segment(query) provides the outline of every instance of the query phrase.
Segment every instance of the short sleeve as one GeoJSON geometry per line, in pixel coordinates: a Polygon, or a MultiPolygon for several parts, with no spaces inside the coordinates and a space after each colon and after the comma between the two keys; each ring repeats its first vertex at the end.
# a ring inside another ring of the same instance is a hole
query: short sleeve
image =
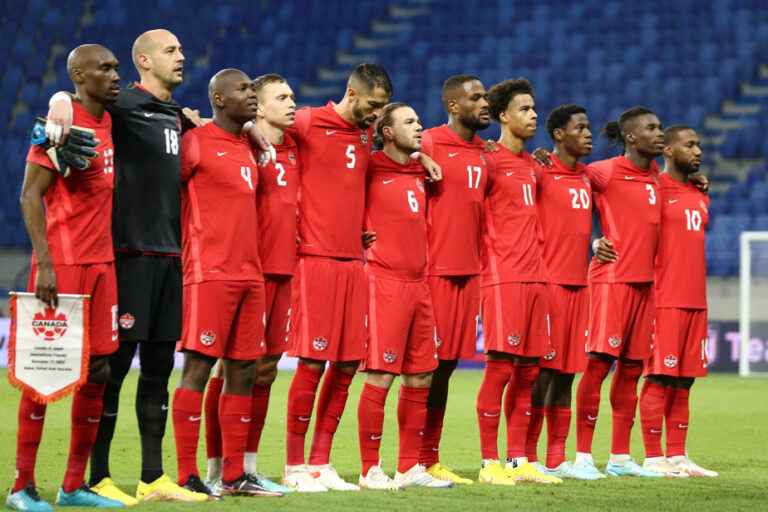
{"type": "Polygon", "coordinates": [[[600,163],[588,165],[586,169],[586,174],[594,190],[599,191],[604,191],[607,187],[612,177],[613,171],[613,166],[611,162],[602,162],[600,163]]]}
{"type": "Polygon", "coordinates": [[[200,160],[200,152],[199,141],[194,130],[186,132],[182,138],[181,171],[181,181],[184,182],[188,181],[192,176],[200,160]]]}
{"type": "Polygon", "coordinates": [[[42,146],[36,145],[31,145],[27,154],[26,161],[32,163],[39,165],[39,166],[52,171],[55,171],[56,167],[47,154],[45,150],[42,146]]]}

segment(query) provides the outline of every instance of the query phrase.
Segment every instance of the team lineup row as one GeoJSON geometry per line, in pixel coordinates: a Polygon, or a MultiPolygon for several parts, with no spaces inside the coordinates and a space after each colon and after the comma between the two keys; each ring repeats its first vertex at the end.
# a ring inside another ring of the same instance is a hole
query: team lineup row
{"type": "MultiPolygon", "coordinates": [[[[486,90],[478,76],[458,75],[446,79],[442,92],[448,123],[423,131],[417,113],[405,103],[391,103],[392,85],[384,68],[362,63],[351,74],[341,102],[297,110],[290,85],[277,74],[255,78],[230,68],[213,75],[208,92],[214,118],[209,123],[171,101],[171,91],[182,82],[184,56],[178,40],[167,30],[151,30],[136,38],[132,56],[141,81],[121,91],[115,56],[101,45],[82,45],[71,52],[67,64],[76,93],[54,95],[45,130],[58,162],[39,144],[29,148],[21,205],[34,252],[30,287],[42,301],[55,306],[58,292],[91,294],[90,377],[75,393],[70,453],[58,505],[119,507],[145,500],[202,501],[228,495],[280,496],[288,492],[454,486],[473,483],[441,463],[439,450],[450,379],[459,359],[474,354],[477,320],[483,323],[486,365],[476,404],[481,446],[480,483],[502,485],[604,478],[590,457],[602,383],[615,363],[611,397],[613,428],[608,475],[651,477],[717,476],[687,458],[688,395],[695,378],[706,375],[706,314],[704,232],[707,220],[706,179],[697,175],[701,153],[697,132],[680,124],[664,130],[656,114],[640,106],[628,110],[605,130],[623,149],[623,155],[586,166],[579,161],[591,153],[592,133],[586,108],[566,104],[551,111],[546,124],[555,148],[532,157],[524,148],[538,127],[533,88],[525,79],[503,81],[486,90]],[[135,499],[111,481],[108,462],[121,384],[137,349],[142,363],[136,405],[142,444],[142,469],[135,499]],[[281,485],[257,472],[256,456],[279,358],[285,352],[300,359],[287,398],[286,464],[281,485]],[[332,441],[347,401],[349,385],[358,369],[367,374],[357,413],[362,471],[357,485],[344,481],[330,463],[332,441]],[[396,475],[391,479],[379,465],[385,401],[395,376],[402,376],[398,405],[399,447],[396,475]],[[168,407],[168,384],[175,344],[180,338],[185,364],[171,405],[178,464],[177,483],[165,476],[160,457],[168,407]],[[95,149],[87,169],[56,173],[82,149],[68,132],[72,124],[95,131],[95,149]],[[638,402],[637,383],[646,374],[639,402],[646,459],[641,466],[630,457],[629,440],[638,402]],[[565,446],[571,420],[571,386],[577,372],[584,372],[577,394],[577,452],[575,462],[566,461],[565,446]],[[206,420],[207,477],[204,483],[195,462],[202,416],[206,420]],[[588,264],[593,209],[597,209],[604,237],[595,242],[595,258],[588,264]],[[497,446],[501,413],[507,421],[507,453],[502,463],[497,446]],[[476,135],[494,121],[501,126],[501,139],[490,144],[476,135]],[[545,417],[548,425],[546,462],[538,462],[536,448],[545,417]],[[308,462],[303,447],[316,402],[317,418],[308,462]],[[92,464],[89,485],[83,483],[88,458],[92,464]],[[666,420],[666,452],[660,440],[666,420]],[[663,173],[654,160],[664,155],[663,173]]],[[[6,503],[17,510],[50,510],[34,489],[34,467],[46,406],[22,395],[17,446],[17,476],[6,503]]]]}

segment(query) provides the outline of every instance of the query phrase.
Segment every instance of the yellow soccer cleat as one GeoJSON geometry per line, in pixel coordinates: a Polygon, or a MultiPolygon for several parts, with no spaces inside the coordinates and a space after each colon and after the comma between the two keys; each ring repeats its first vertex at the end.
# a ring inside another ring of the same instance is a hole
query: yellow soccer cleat
{"type": "Polygon", "coordinates": [[[480,470],[478,477],[478,482],[486,484],[512,486],[516,484],[515,479],[510,477],[506,469],[497,461],[486,463],[480,470]]]}
{"type": "Polygon", "coordinates": [[[149,484],[140,481],[137,488],[136,497],[138,501],[161,501],[184,502],[203,502],[209,499],[208,495],[204,493],[194,492],[179,486],[165,474],[149,484]]]}
{"type": "Polygon", "coordinates": [[[538,470],[534,464],[529,462],[527,462],[519,466],[514,467],[509,463],[506,464],[505,470],[509,477],[518,482],[529,482],[545,484],[558,484],[562,483],[562,479],[553,476],[547,475],[538,470]]]}
{"type": "Polygon", "coordinates": [[[91,491],[103,497],[109,498],[120,502],[129,507],[138,504],[138,500],[124,492],[118,487],[110,477],[105,477],[94,486],[90,487],[91,491]]]}
{"type": "Polygon", "coordinates": [[[474,484],[472,480],[460,476],[438,462],[427,469],[427,473],[436,479],[451,482],[455,484],[466,485],[474,484]]]}

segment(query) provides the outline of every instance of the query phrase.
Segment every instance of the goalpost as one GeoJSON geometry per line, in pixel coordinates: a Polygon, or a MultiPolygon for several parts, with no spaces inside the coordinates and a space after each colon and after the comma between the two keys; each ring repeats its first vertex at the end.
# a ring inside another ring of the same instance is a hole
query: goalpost
{"type": "Polygon", "coordinates": [[[768,231],[746,231],[741,233],[740,244],[740,290],[739,323],[740,339],[739,362],[739,375],[743,377],[759,374],[768,374],[768,346],[764,347],[762,339],[768,339],[768,231]],[[760,345],[757,350],[753,350],[754,340],[760,345]]]}

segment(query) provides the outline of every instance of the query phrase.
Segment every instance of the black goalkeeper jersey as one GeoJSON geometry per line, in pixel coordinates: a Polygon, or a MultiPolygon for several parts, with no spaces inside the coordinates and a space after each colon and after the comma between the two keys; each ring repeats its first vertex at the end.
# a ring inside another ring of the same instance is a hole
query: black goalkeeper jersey
{"type": "Polygon", "coordinates": [[[192,126],[182,114],[180,106],[172,101],[167,102],[160,100],[139,86],[133,85],[120,91],[115,103],[108,108],[113,120],[113,138],[115,150],[115,183],[113,213],[113,240],[116,251],[126,251],[180,254],[181,250],[180,211],[180,176],[181,154],[180,145],[182,131],[192,126]]]}

